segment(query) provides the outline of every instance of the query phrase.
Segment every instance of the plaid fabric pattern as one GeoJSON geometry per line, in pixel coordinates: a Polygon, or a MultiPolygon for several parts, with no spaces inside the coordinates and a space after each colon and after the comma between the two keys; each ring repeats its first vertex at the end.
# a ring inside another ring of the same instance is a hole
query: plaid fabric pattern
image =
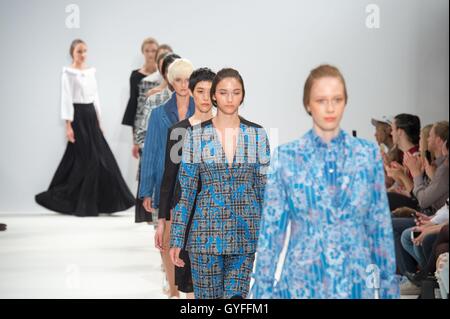
{"type": "Polygon", "coordinates": [[[221,298],[228,299],[234,296],[239,295],[246,299],[249,288],[254,259],[254,254],[236,255],[219,255],[195,254],[189,253],[190,256],[195,299],[217,299],[221,298]]]}
{"type": "Polygon", "coordinates": [[[171,96],[172,92],[167,88],[158,93],[154,94],[147,98],[144,94],[151,88],[150,84],[144,84],[146,83],[150,83],[154,84],[155,82],[142,81],[139,87],[139,94],[137,107],[134,126],[134,132],[133,136],[135,144],[140,145],[141,148],[143,148],[148,125],[148,121],[151,113],[153,109],[169,100],[171,96]]]}
{"type": "Polygon", "coordinates": [[[183,156],[179,173],[179,180],[181,187],[181,198],[173,212],[173,221],[171,231],[171,246],[182,248],[184,243],[186,227],[196,196],[197,198],[196,206],[186,248],[190,253],[197,253],[221,255],[226,254],[245,254],[254,253],[256,249],[266,178],[266,172],[270,158],[270,150],[265,130],[253,123],[241,119],[234,160],[230,167],[215,129],[211,120],[188,129],[183,148],[183,156]],[[201,191],[197,195],[197,190],[199,179],[202,183],[201,191]]]}

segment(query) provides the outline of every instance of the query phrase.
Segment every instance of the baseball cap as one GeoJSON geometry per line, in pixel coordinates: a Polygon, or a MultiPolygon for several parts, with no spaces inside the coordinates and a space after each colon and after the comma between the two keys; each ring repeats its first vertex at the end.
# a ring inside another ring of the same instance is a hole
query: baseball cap
{"type": "Polygon", "coordinates": [[[372,118],[371,121],[372,125],[375,126],[379,124],[391,125],[393,123],[394,117],[392,116],[382,116],[381,119],[372,118]]]}

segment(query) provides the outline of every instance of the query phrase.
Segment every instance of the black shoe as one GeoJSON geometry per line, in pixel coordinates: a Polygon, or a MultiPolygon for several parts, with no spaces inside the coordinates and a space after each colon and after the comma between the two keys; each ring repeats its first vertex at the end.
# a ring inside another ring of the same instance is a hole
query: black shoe
{"type": "Polygon", "coordinates": [[[229,299],[245,299],[240,295],[234,295],[229,299]]]}
{"type": "Polygon", "coordinates": [[[5,224],[0,223],[0,231],[5,231],[7,229],[7,225],[5,224]]]}

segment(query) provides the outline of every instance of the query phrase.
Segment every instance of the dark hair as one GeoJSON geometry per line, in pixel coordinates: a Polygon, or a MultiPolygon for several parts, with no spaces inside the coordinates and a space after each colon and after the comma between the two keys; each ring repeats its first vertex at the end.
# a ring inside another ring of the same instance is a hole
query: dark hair
{"type": "Polygon", "coordinates": [[[168,68],[172,62],[173,62],[177,59],[178,59],[182,58],[178,55],[174,53],[171,53],[166,56],[165,57],[161,68],[162,74],[161,74],[165,79],[166,77],[166,75],[168,68]]]}
{"type": "Polygon", "coordinates": [[[204,81],[212,82],[216,74],[210,69],[205,67],[194,70],[189,79],[189,89],[193,92],[195,88],[195,87],[199,82],[204,81]]]}
{"type": "MultiPolygon", "coordinates": [[[[161,53],[158,57],[157,55],[156,63],[159,71],[161,72],[163,70],[159,70],[159,65],[161,61],[162,60],[170,54],[171,54],[170,52],[166,52],[162,54],[161,53]]],[[[162,65],[161,66],[162,68],[162,65]]]]}
{"type": "Polygon", "coordinates": [[[241,76],[237,70],[230,68],[223,68],[217,73],[212,82],[211,91],[210,90],[210,95],[212,103],[215,107],[217,107],[217,103],[214,98],[215,93],[217,85],[224,79],[227,78],[234,78],[238,81],[239,81],[242,87],[243,96],[240,104],[242,104],[244,100],[245,96],[245,89],[243,80],[241,76]]]}
{"type": "Polygon", "coordinates": [[[415,145],[419,144],[421,127],[420,118],[417,116],[409,114],[403,114],[405,113],[395,116],[395,124],[398,129],[403,129],[406,134],[408,138],[409,141],[415,145]]]}
{"type": "Polygon", "coordinates": [[[83,40],[79,39],[76,39],[72,41],[70,48],[70,55],[73,59],[73,53],[75,49],[75,47],[79,44],[86,44],[83,40]]]}

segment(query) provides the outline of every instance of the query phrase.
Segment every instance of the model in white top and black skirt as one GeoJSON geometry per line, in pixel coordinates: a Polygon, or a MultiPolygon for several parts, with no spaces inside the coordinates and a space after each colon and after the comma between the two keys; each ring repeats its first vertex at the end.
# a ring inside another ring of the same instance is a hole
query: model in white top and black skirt
{"type": "Polygon", "coordinates": [[[99,121],[101,112],[95,75],[95,68],[85,68],[87,45],[81,40],[73,40],[70,51],[73,61],[72,67],[64,67],[62,74],[62,119],[66,121],[66,130],[68,141],[67,148],[47,191],[36,195],[36,202],[49,209],[57,212],[79,216],[97,216],[101,213],[112,213],[125,210],[134,205],[135,199],[125,182],[115,159],[104,137],[99,121]]]}

